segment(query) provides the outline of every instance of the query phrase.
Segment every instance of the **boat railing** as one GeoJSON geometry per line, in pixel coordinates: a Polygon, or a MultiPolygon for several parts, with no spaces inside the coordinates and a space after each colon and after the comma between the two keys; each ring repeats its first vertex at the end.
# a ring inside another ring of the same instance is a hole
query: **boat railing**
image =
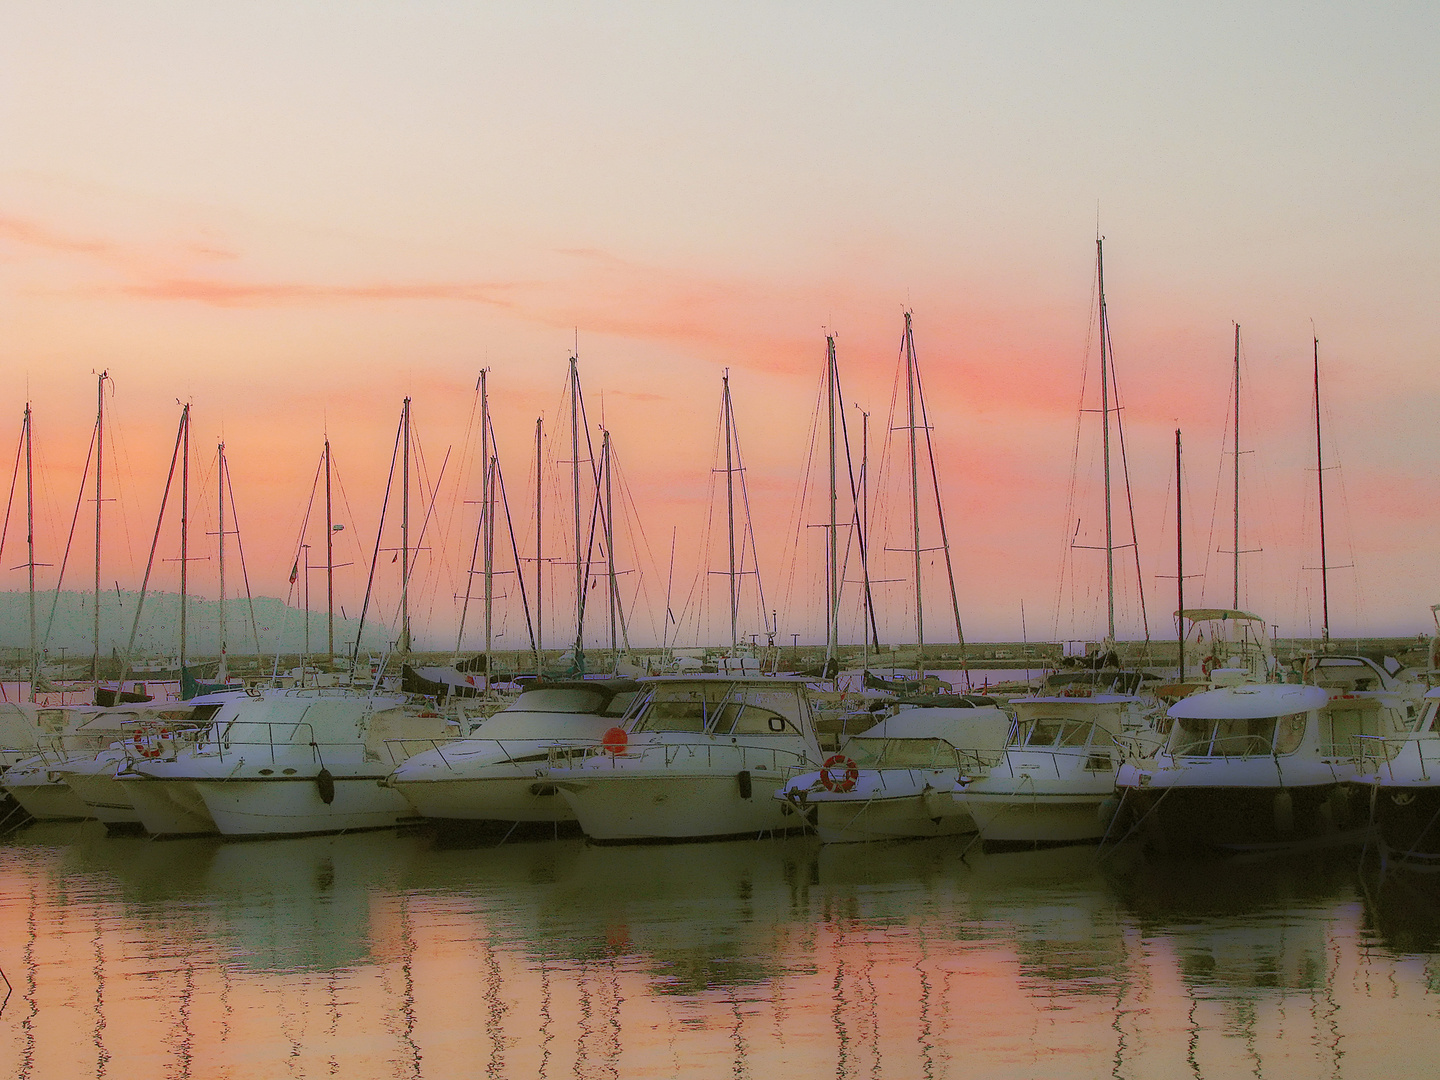
{"type": "Polygon", "coordinates": [[[1360,772],[1384,769],[1388,771],[1390,779],[1394,780],[1394,761],[1405,747],[1414,745],[1420,779],[1429,782],[1429,765],[1440,766],[1440,739],[1428,732],[1391,736],[1360,734],[1352,737],[1361,741],[1359,750],[1353,755],[1360,772]],[[1427,746],[1429,750],[1429,757],[1427,762],[1427,746]]]}
{"type": "Polygon", "coordinates": [[[508,740],[512,743],[524,743],[524,751],[518,746],[506,747],[507,740],[493,739],[478,739],[469,736],[458,735],[447,737],[423,737],[395,738],[384,740],[393,765],[398,766],[418,754],[434,750],[447,769],[458,771],[456,764],[446,757],[446,748],[452,748],[458,743],[483,744],[499,751],[500,757],[485,764],[524,764],[548,762],[551,746],[536,747],[533,740],[508,740]]]}
{"type": "Polygon", "coordinates": [[[548,749],[548,768],[564,770],[580,768],[583,763],[594,762],[589,767],[619,769],[621,761],[642,763],[642,767],[665,768],[691,767],[716,768],[718,763],[726,769],[772,771],[782,775],[815,768],[820,764],[802,751],[738,744],[719,744],[709,741],[666,742],[639,745],[631,744],[631,748],[617,753],[601,745],[555,746],[548,749]]]}
{"type": "Polygon", "coordinates": [[[308,746],[315,761],[323,763],[322,747],[331,746],[355,747],[356,742],[319,744],[315,740],[313,729],[309,723],[302,721],[260,721],[234,720],[227,723],[222,730],[208,732],[209,737],[198,743],[195,752],[197,756],[215,757],[222,761],[257,747],[264,749],[272,763],[277,759],[277,747],[281,750],[308,746]]]}
{"type": "MultiPolygon", "coordinates": [[[[1011,777],[1015,777],[1017,768],[1026,768],[1026,762],[1017,763],[1016,758],[1020,755],[1047,759],[1056,779],[1063,779],[1067,773],[1073,774],[1079,765],[1080,771],[1093,773],[1112,772],[1118,765],[1117,757],[1109,746],[1071,747],[1055,748],[1020,746],[1006,747],[1003,764],[1008,770],[1011,777]],[[1062,760],[1068,764],[1062,772],[1061,765],[1062,760]]],[[[991,771],[993,775],[1001,765],[997,764],[991,771]]]]}

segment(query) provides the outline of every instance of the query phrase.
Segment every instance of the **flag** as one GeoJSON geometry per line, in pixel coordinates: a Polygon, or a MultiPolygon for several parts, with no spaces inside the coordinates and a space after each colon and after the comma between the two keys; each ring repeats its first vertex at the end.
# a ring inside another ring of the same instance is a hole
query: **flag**
{"type": "Polygon", "coordinates": [[[289,576],[289,582],[291,585],[295,584],[298,578],[298,559],[297,559],[289,576]]]}

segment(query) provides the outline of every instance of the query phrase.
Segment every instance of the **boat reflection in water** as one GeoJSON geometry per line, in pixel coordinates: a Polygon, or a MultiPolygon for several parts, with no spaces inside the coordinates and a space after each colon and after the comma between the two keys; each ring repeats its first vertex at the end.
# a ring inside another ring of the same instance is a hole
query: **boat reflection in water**
{"type": "Polygon", "coordinates": [[[822,845],[813,837],[691,845],[599,846],[577,839],[467,848],[437,846],[429,833],[309,837],[263,844],[105,838],[98,823],[33,828],[0,849],[0,963],[15,991],[0,1021],[0,1071],[16,1076],[637,1076],[1222,1076],[1244,1071],[1271,1077],[1419,1075],[1438,1050],[1432,932],[1396,918],[1394,900],[1363,896],[1353,861],[1119,864],[1084,847],[984,856],[947,837],[899,844],[822,845]]]}

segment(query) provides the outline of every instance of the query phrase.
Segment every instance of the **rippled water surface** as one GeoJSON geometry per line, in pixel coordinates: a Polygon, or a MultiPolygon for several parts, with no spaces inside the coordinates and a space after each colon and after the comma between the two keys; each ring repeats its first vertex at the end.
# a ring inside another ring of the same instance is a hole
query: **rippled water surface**
{"type": "Polygon", "coordinates": [[[94,825],[33,827],[0,847],[0,965],[13,990],[0,1018],[0,1075],[27,1077],[1145,1077],[1353,1077],[1430,1075],[1440,1055],[1437,902],[1407,884],[1362,878],[1354,856],[1206,866],[1098,863],[1093,849],[965,857],[956,841],[823,848],[807,840],[605,848],[574,840],[447,848],[429,834],[377,834],[248,843],[108,838],[94,825]]]}

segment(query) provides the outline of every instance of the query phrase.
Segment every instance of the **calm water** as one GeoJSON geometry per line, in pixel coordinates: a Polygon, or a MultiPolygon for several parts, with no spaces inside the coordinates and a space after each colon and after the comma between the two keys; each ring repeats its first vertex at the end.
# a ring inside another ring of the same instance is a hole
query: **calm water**
{"type": "Polygon", "coordinates": [[[33,828],[0,847],[0,967],[14,989],[0,1017],[0,1075],[26,1077],[917,1077],[1394,1077],[1430,1075],[1440,1055],[1440,919],[1432,902],[1392,881],[1370,896],[1350,857],[1241,865],[1097,867],[1093,849],[960,858],[961,844],[945,841],[821,849],[813,840],[602,849],[574,840],[448,850],[427,834],[381,834],[252,843],[107,839],[96,825],[33,828]]]}

